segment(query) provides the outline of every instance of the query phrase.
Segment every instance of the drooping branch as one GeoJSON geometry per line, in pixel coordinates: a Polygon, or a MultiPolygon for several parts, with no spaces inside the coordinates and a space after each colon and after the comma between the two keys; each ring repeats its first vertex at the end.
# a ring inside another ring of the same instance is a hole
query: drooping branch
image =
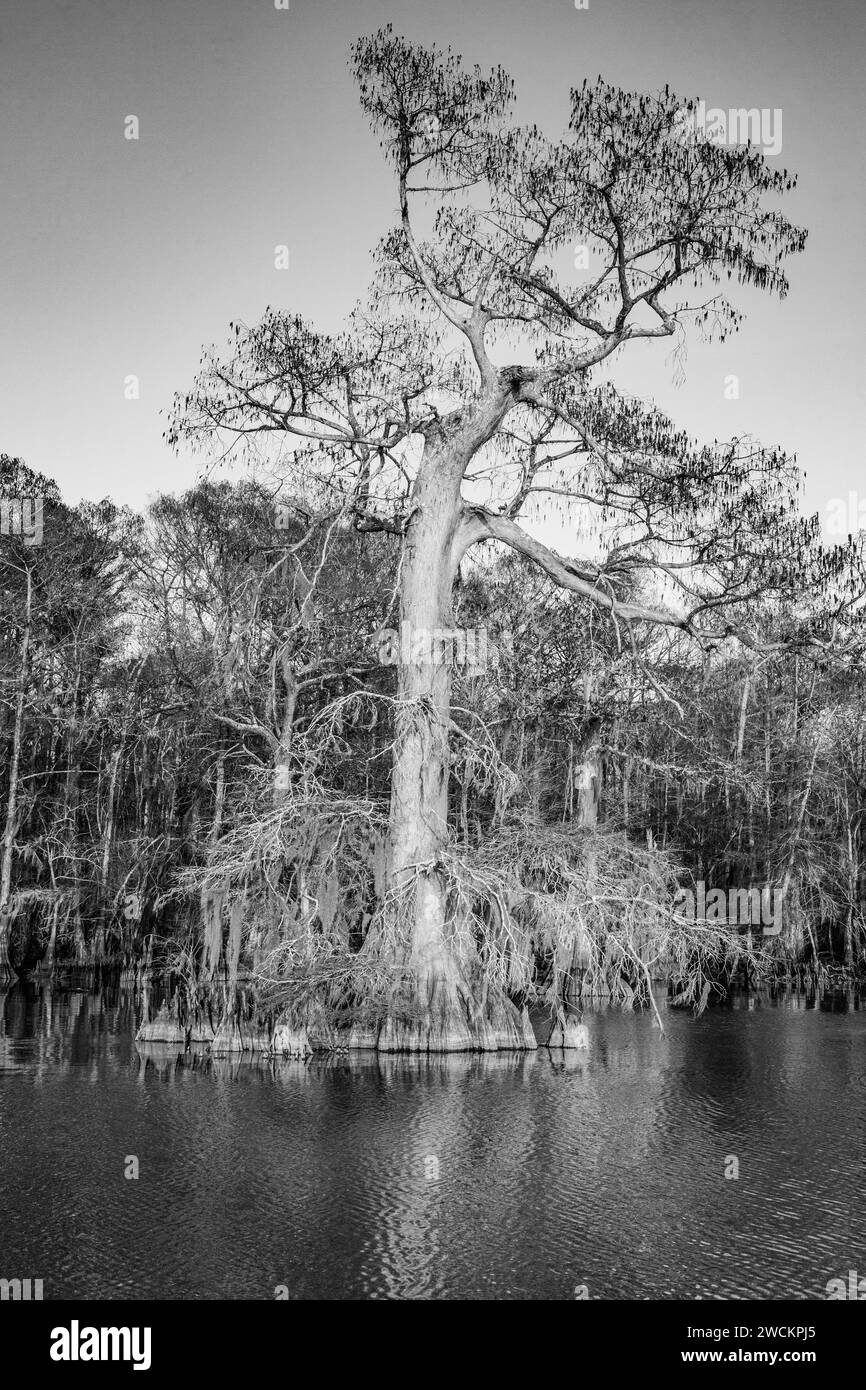
{"type": "Polygon", "coordinates": [[[466,507],[455,543],[456,550],[461,556],[473,545],[486,540],[498,540],[537,564],[558,587],[577,594],[609,613],[614,620],[625,624],[644,623],[683,632],[705,649],[713,649],[731,637],[753,651],[764,653],[788,650],[798,645],[814,649],[817,654],[826,655],[826,645],[814,638],[771,641],[761,640],[742,626],[725,619],[719,629],[712,630],[698,626],[696,618],[708,605],[683,613],[622,597],[618,592],[617,579],[605,573],[604,566],[593,567],[588,561],[577,562],[565,559],[526,531],[511,518],[475,507],[466,507]]]}

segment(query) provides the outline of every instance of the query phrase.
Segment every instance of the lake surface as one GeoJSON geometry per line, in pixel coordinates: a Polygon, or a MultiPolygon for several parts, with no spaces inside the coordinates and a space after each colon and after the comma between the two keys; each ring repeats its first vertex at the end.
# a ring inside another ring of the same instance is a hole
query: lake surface
{"type": "Polygon", "coordinates": [[[45,1298],[270,1299],[281,1285],[291,1298],[575,1298],[640,1299],[825,1298],[827,1280],[866,1268],[866,1016],[857,1006],[742,997],[701,1017],[667,1012],[663,1038],[648,1014],[588,1011],[589,1052],[416,1060],[359,1054],[301,1064],[210,1060],[135,1049],[136,1004],[130,991],[60,991],[20,983],[0,997],[0,1277],[43,1278],[45,1298]],[[123,1176],[132,1155],[139,1161],[138,1180],[123,1176]]]}

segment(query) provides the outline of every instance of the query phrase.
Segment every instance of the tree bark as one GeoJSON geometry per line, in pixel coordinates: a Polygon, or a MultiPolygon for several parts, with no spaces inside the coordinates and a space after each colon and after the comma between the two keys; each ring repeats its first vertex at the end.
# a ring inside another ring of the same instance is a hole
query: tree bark
{"type": "Polygon", "coordinates": [[[598,740],[600,720],[594,719],[584,737],[580,751],[580,760],[577,779],[578,795],[577,823],[581,829],[597,829],[602,780],[602,758],[598,740]]]}
{"type": "Polygon", "coordinates": [[[448,840],[449,759],[452,675],[448,643],[435,639],[436,630],[450,629],[452,588],[460,556],[461,482],[470,454],[444,435],[427,441],[413,493],[413,512],[405,534],[399,602],[398,697],[391,790],[389,880],[394,919],[404,940],[402,996],[384,1021],[377,1044],[382,1051],[444,1052],[528,1046],[523,1022],[509,999],[482,998],[473,971],[473,962],[457,939],[454,921],[449,921],[449,891],[442,859],[448,840]]]}
{"type": "Polygon", "coordinates": [[[11,927],[11,878],[18,799],[18,779],[24,720],[24,710],[29,670],[32,621],[32,575],[28,568],[26,574],[26,606],[16,693],[16,707],[12,754],[10,767],[7,811],[3,839],[2,860],[0,864],[0,982],[7,982],[14,979],[16,974],[9,958],[9,942],[11,927]]]}
{"type": "MultiPolygon", "coordinates": [[[[202,954],[200,977],[203,983],[209,985],[218,967],[222,950],[222,912],[223,894],[202,888],[201,900],[202,922],[202,954]]],[[[214,813],[208,839],[208,851],[212,853],[220,838],[224,813],[226,752],[221,747],[216,766],[214,813]]]]}
{"type": "Polygon", "coordinates": [[[99,914],[97,930],[92,950],[93,964],[99,963],[104,958],[106,933],[110,914],[109,891],[111,862],[116,822],[116,805],[118,781],[123,762],[139,677],[144,663],[142,659],[136,666],[126,702],[118,744],[111,754],[105,820],[102,839],[99,890],[99,914]]]}

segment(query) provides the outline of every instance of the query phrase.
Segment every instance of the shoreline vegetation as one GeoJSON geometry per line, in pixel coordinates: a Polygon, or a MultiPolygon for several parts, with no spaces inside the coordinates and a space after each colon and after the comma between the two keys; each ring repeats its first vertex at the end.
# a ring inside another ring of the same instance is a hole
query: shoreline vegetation
{"type": "Polygon", "coordinates": [[[661,983],[674,1006],[701,1011],[731,988],[782,978],[807,988],[862,979],[866,938],[865,533],[826,547],[816,517],[803,517],[796,461],[748,439],[695,442],[655,408],[620,392],[607,377],[622,352],[668,350],[691,332],[724,343],[742,321],[734,292],[788,293],[786,266],[807,238],[779,209],[796,180],[753,147],[707,141],[673,92],[627,93],[599,80],[572,90],[569,129],[557,139],[512,124],[512,79],[396,37],[390,26],[352,45],[350,64],[364,116],[392,172],[400,218],[376,248],[373,283],[339,334],[327,335],[282,307],[231,329],[225,350],[206,349],[195,382],[173,402],[165,441],[203,456],[203,480],[183,495],[157,497],[143,515],[105,501],[67,506],[51,479],[0,455],[0,495],[23,523],[0,538],[0,981],[73,969],[158,986],[139,1039],[229,1053],[352,1049],[421,1054],[536,1049],[539,1017],[551,1048],[584,1048],[583,1000],[657,1010],[653,988],[661,983]],[[715,898],[772,904],[771,925],[693,909],[715,898]],[[568,556],[541,539],[558,528],[571,538],[568,556]],[[573,247],[589,272],[562,276],[573,247]],[[227,458],[240,475],[214,480],[227,458]]]}

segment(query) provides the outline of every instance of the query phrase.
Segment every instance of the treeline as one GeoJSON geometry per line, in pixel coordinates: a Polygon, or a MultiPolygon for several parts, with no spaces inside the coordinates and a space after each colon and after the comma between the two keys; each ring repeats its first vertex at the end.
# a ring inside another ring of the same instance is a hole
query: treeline
{"type": "MultiPolygon", "coordinates": [[[[343,956],[357,960],[384,884],[396,683],[387,644],[395,639],[400,537],[357,529],[324,505],[283,495],[274,481],[203,482],[181,497],[160,497],[142,517],[106,502],[68,507],[50,481],[3,456],[0,493],[42,498],[42,542],[16,534],[0,536],[0,968],[169,968],[199,986],[219,980],[232,996],[251,971],[279,1002],[281,986],[303,991],[343,968],[343,956]]],[[[653,892],[693,879],[721,888],[773,885],[783,898],[782,933],[768,945],[780,960],[857,966],[863,955],[866,885],[863,822],[866,811],[866,695],[862,662],[804,653],[784,640],[793,616],[768,603],[749,615],[765,639],[755,652],[727,642],[707,653],[656,632],[627,643],[581,597],[558,590],[522,557],[508,553],[462,567],[455,597],[455,629],[474,636],[449,654],[456,667],[449,793],[450,853],[468,885],[507,884],[516,873],[575,908],[562,837],[583,836],[585,893],[619,914],[650,880],[653,892]]],[[[589,949],[579,932],[565,942],[586,967],[589,949]]],[[[485,892],[475,917],[495,913],[495,891],[485,892]]]]}

